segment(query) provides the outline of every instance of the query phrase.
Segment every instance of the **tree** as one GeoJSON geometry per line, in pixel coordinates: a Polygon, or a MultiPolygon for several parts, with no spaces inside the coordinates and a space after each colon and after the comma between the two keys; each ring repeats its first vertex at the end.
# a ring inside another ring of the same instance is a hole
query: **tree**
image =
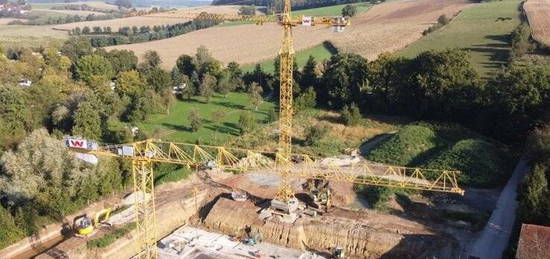
{"type": "Polygon", "coordinates": [[[304,144],[308,146],[316,145],[327,133],[328,132],[328,128],[324,126],[317,125],[313,125],[308,127],[305,129],[305,139],[304,144]]]}
{"type": "Polygon", "coordinates": [[[354,103],[360,103],[362,89],[366,87],[367,83],[368,69],[368,65],[367,60],[360,56],[355,54],[339,54],[331,57],[329,61],[326,64],[326,68],[322,78],[323,84],[317,90],[317,96],[319,100],[324,100],[323,104],[328,108],[341,109],[345,104],[354,103]]]}
{"type": "Polygon", "coordinates": [[[232,91],[235,90],[235,85],[233,82],[234,80],[238,80],[236,79],[232,79],[226,76],[225,76],[218,82],[216,90],[219,94],[221,94],[225,97],[227,97],[227,94],[232,91]]]}
{"type": "Polygon", "coordinates": [[[346,5],[342,10],[342,16],[347,17],[352,17],[356,15],[357,14],[357,10],[356,6],[352,5],[346,5]]]}
{"type": "Polygon", "coordinates": [[[100,76],[106,79],[111,79],[114,75],[114,71],[112,66],[110,62],[105,58],[101,56],[97,55],[88,55],[83,57],[77,62],[76,67],[76,72],[78,79],[79,79],[89,84],[92,84],[92,79],[96,76],[100,76]]]}
{"type": "Polygon", "coordinates": [[[449,18],[445,15],[441,15],[438,19],[438,23],[443,26],[448,24],[450,22],[449,18]]]}
{"type": "Polygon", "coordinates": [[[249,86],[249,90],[248,92],[249,96],[249,100],[252,106],[254,106],[254,110],[258,110],[258,106],[262,103],[263,100],[262,95],[261,96],[263,90],[261,86],[254,82],[249,86]]]}
{"type": "Polygon", "coordinates": [[[125,50],[111,50],[111,51],[107,53],[106,58],[109,60],[113,67],[116,73],[117,74],[121,72],[132,70],[136,69],[138,61],[138,59],[135,55],[133,51],[125,50]]]}
{"type": "Polygon", "coordinates": [[[297,111],[302,111],[308,109],[314,108],[316,105],[316,93],[313,87],[309,87],[306,91],[296,98],[295,105],[297,111]]]}
{"type": "Polygon", "coordinates": [[[74,124],[72,129],[73,135],[83,137],[89,139],[96,140],[100,139],[101,135],[101,119],[98,110],[89,102],[84,102],[79,104],[78,108],[73,116],[74,124]]]}
{"type": "Polygon", "coordinates": [[[199,110],[193,109],[189,112],[188,119],[190,123],[191,130],[192,132],[196,132],[202,127],[203,121],[198,111],[199,110]]]}
{"type": "Polygon", "coordinates": [[[158,66],[162,63],[161,59],[159,55],[156,51],[150,50],[146,52],[145,53],[143,57],[144,59],[142,65],[141,63],[141,68],[144,70],[149,70],[154,68],[158,68],[158,66]]]}
{"type": "MultiPolygon", "coordinates": [[[[214,120],[217,123],[221,123],[223,119],[226,115],[226,112],[222,110],[218,110],[214,112],[213,112],[211,116],[214,120]]],[[[216,127],[215,134],[215,140],[217,143],[218,127],[216,127]]]]}
{"type": "Polygon", "coordinates": [[[197,70],[193,57],[184,54],[179,57],[178,58],[176,62],[176,66],[179,71],[189,77],[191,77],[193,73],[197,70]]]}
{"type": "Polygon", "coordinates": [[[546,168],[537,163],[533,169],[532,173],[527,178],[525,184],[525,190],[522,198],[520,202],[520,214],[524,222],[534,224],[542,224],[546,220],[550,218],[550,208],[547,207],[548,204],[546,200],[549,194],[548,183],[546,177],[546,168]]]}
{"type": "Polygon", "coordinates": [[[160,93],[164,90],[166,89],[170,89],[173,85],[172,79],[169,73],[159,68],[154,68],[147,73],[146,78],[147,85],[158,93],[160,93]]]}
{"type": "Polygon", "coordinates": [[[81,203],[77,195],[76,195],[86,176],[94,173],[93,169],[83,164],[68,150],[63,142],[51,137],[45,129],[34,130],[15,150],[11,150],[3,154],[0,160],[3,169],[0,178],[0,188],[8,201],[17,206],[23,205],[30,202],[31,208],[39,208],[45,215],[59,219],[77,209],[81,203]]]}
{"type": "Polygon", "coordinates": [[[512,47],[511,54],[513,58],[519,58],[531,51],[532,51],[534,47],[530,40],[531,36],[531,29],[528,24],[524,23],[518,25],[515,30],[511,33],[512,43],[512,47]]]}
{"type": "Polygon", "coordinates": [[[145,85],[139,73],[134,70],[126,71],[118,74],[116,82],[116,90],[120,95],[124,95],[128,96],[133,97],[137,96],[144,92],[145,88],[145,85]]]}
{"type": "Polygon", "coordinates": [[[206,101],[206,103],[209,103],[210,99],[214,93],[214,88],[216,85],[216,78],[208,74],[204,76],[202,81],[199,87],[200,95],[204,97],[206,101]]]}
{"type": "Polygon", "coordinates": [[[361,121],[362,117],[358,108],[353,102],[350,106],[345,105],[341,112],[342,119],[345,125],[352,126],[358,125],[361,121]]]}
{"type": "Polygon", "coordinates": [[[62,54],[70,58],[73,63],[74,63],[80,58],[87,55],[91,55],[93,52],[93,48],[90,43],[88,39],[84,37],[72,37],[64,43],[61,49],[62,54]]]}
{"type": "Polygon", "coordinates": [[[317,67],[317,62],[316,62],[314,57],[310,55],[307,61],[302,70],[302,74],[300,84],[300,86],[304,87],[303,91],[304,90],[310,87],[316,87],[318,83],[318,81],[319,73],[317,67]]]}
{"type": "Polygon", "coordinates": [[[248,111],[240,114],[238,124],[241,134],[242,135],[251,132],[255,129],[257,125],[256,123],[256,119],[253,113],[248,111]]]}
{"type": "Polygon", "coordinates": [[[242,69],[241,69],[239,64],[235,62],[229,62],[227,65],[226,71],[228,74],[230,79],[242,79],[243,74],[242,69]]]}

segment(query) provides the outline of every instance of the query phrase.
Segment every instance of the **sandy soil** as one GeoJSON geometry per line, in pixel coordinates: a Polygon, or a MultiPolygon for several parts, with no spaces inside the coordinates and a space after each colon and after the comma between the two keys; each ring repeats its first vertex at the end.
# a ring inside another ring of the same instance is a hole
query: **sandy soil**
{"type": "Polygon", "coordinates": [[[530,26],[532,30],[533,36],[536,40],[550,47],[550,0],[529,0],[524,3],[524,8],[527,14],[530,26]]]}
{"type": "MultiPolygon", "coordinates": [[[[384,3],[376,6],[367,12],[352,19],[352,25],[342,33],[332,33],[331,28],[321,27],[297,27],[294,31],[294,44],[296,50],[303,50],[320,44],[326,40],[330,40],[338,47],[345,51],[357,52],[368,58],[374,58],[382,52],[395,51],[400,49],[420,38],[423,30],[435,23],[438,17],[443,14],[451,16],[470,5],[464,1],[460,0],[407,0],[384,3]]],[[[133,50],[140,57],[146,50],[157,50],[163,59],[165,68],[171,68],[180,54],[194,54],[198,46],[204,45],[212,52],[215,57],[223,62],[237,61],[242,64],[252,63],[273,58],[280,48],[281,28],[275,24],[266,24],[262,26],[245,25],[226,27],[216,27],[198,31],[172,38],[158,41],[143,43],[110,47],[109,49],[126,49],[133,50]]]]}
{"type": "Polygon", "coordinates": [[[11,18],[0,18],[0,25],[6,25],[11,22],[16,20],[20,20],[19,19],[11,18]]]}

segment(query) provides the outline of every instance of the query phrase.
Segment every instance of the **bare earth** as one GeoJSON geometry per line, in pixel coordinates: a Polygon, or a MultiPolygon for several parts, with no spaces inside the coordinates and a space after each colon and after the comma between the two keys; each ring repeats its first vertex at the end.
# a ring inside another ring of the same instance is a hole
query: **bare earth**
{"type": "MultiPolygon", "coordinates": [[[[443,14],[452,16],[470,5],[464,0],[406,0],[390,2],[374,6],[371,10],[352,19],[352,25],[342,33],[333,33],[330,28],[322,27],[297,27],[294,31],[294,43],[296,51],[303,50],[320,44],[326,40],[331,40],[340,50],[358,53],[370,59],[377,57],[380,53],[396,51],[419,39],[423,30],[435,23],[438,17],[443,14]]],[[[280,26],[273,24],[266,24],[262,26],[252,25],[245,25],[226,27],[216,27],[193,32],[173,38],[158,41],[109,47],[108,49],[128,49],[134,51],[139,57],[148,50],[156,50],[163,60],[163,68],[172,68],[178,56],[182,54],[193,54],[200,45],[206,46],[216,58],[225,63],[235,61],[244,64],[254,63],[273,58],[278,51],[280,45],[281,31],[280,26]]]]}
{"type": "Polygon", "coordinates": [[[533,36],[536,40],[550,47],[550,0],[529,0],[525,2],[524,7],[528,17],[530,28],[531,26],[533,36]]]}

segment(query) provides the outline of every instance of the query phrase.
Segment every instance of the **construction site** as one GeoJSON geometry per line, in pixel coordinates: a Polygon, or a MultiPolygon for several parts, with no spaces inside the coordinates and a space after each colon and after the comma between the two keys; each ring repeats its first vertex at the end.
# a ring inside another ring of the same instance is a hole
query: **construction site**
{"type": "MultiPolygon", "coordinates": [[[[206,145],[168,142],[153,139],[127,144],[103,144],[92,140],[74,137],[65,137],[66,147],[83,161],[96,165],[99,157],[115,157],[132,162],[133,192],[118,195],[89,206],[83,212],[64,218],[63,222],[45,227],[40,233],[4,250],[1,258],[276,258],[461,258],[472,242],[480,226],[476,219],[468,222],[453,216],[479,212],[495,206],[497,198],[483,193],[465,192],[457,180],[461,172],[454,170],[436,170],[389,165],[368,161],[360,151],[354,148],[346,155],[331,157],[318,157],[294,153],[292,149],[293,89],[293,47],[292,28],[299,25],[331,27],[337,33],[352,25],[344,17],[291,17],[290,0],[286,0],[284,11],[276,19],[282,28],[282,47],[280,53],[280,80],[278,145],[275,152],[206,145]],[[371,186],[393,188],[410,194],[406,197],[394,197],[386,211],[377,211],[357,190],[363,186],[371,186]],[[154,188],[155,165],[163,163],[180,165],[194,172],[188,179],[154,188]],[[480,209],[480,199],[486,200],[480,209]]],[[[236,16],[210,15],[203,13],[204,18],[235,21],[271,22],[273,17],[236,16]]]]}

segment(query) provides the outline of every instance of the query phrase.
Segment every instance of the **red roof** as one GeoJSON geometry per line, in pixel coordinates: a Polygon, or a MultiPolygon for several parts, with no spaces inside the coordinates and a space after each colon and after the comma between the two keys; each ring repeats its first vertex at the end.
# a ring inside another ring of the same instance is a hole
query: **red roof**
{"type": "Polygon", "coordinates": [[[522,226],[518,244],[516,256],[519,259],[539,259],[550,258],[550,227],[547,227],[536,225],[523,224],[522,226]]]}

